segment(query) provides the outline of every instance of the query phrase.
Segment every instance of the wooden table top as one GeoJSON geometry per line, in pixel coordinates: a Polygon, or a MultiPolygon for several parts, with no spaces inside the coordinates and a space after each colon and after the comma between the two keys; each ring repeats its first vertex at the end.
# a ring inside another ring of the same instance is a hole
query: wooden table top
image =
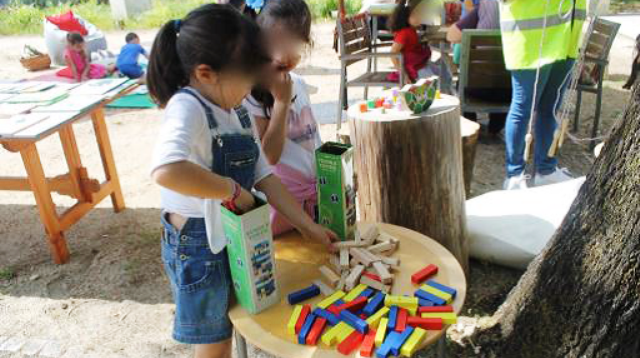
{"type": "MultiPolygon", "coordinates": [[[[287,323],[293,308],[285,301],[288,293],[307,287],[316,279],[321,277],[317,267],[327,263],[328,253],[321,244],[305,240],[296,231],[282,236],[275,240],[276,256],[276,273],[282,298],[279,304],[257,315],[250,315],[238,304],[230,310],[229,315],[234,327],[252,344],[269,353],[281,358],[333,358],[344,357],[333,347],[328,347],[321,343],[317,346],[299,345],[294,337],[288,335],[286,331],[287,323]]],[[[417,288],[410,282],[410,276],[428,264],[436,264],[440,271],[434,278],[441,283],[455,288],[458,292],[453,304],[455,312],[459,313],[464,303],[466,294],[466,280],[463,270],[453,255],[437,242],[423,235],[408,229],[388,224],[378,224],[380,230],[400,239],[400,246],[393,256],[399,258],[401,263],[399,271],[395,273],[395,281],[391,292],[395,295],[412,294],[417,288]]],[[[424,346],[435,343],[444,331],[428,331],[424,346]]],[[[305,301],[304,304],[316,304],[322,297],[317,297],[312,300],[305,301]]],[[[367,224],[360,223],[360,229],[366,228],[367,224]]],[[[359,352],[355,352],[352,356],[356,357],[359,352]]]]}

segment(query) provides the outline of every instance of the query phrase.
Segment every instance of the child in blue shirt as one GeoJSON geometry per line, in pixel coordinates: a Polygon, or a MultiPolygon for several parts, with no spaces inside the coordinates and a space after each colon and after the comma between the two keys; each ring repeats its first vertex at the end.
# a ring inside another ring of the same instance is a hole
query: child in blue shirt
{"type": "Polygon", "coordinates": [[[144,82],[144,71],[138,61],[140,54],[148,58],[147,52],[145,50],[140,44],[140,40],[137,34],[133,33],[128,33],[125,38],[127,44],[123,46],[117,59],[116,66],[119,71],[124,75],[132,79],[137,79],[141,78],[141,82],[144,82]]]}

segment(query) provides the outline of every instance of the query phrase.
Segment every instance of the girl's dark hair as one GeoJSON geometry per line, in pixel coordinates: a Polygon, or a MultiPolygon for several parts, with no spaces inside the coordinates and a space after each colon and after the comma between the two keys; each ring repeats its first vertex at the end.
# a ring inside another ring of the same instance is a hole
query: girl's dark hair
{"type": "Polygon", "coordinates": [[[251,20],[241,15],[236,9],[229,5],[213,4],[206,4],[192,11],[182,20],[173,20],[166,23],[157,34],[150,54],[147,81],[150,94],[160,106],[164,107],[172,96],[181,88],[189,84],[191,74],[198,65],[208,65],[213,71],[236,70],[248,74],[258,74],[266,64],[270,63],[271,59],[262,37],[259,27],[251,20]]]}
{"type": "Polygon", "coordinates": [[[76,32],[70,32],[66,34],[66,41],[72,45],[85,42],[83,37],[80,33],[76,32]]]}
{"type": "MultiPolygon", "coordinates": [[[[263,30],[274,26],[281,25],[289,31],[297,36],[308,45],[312,45],[311,30],[312,15],[307,4],[304,0],[266,0],[264,6],[261,10],[257,18],[258,23],[263,30]]],[[[265,118],[270,118],[270,113],[274,103],[274,98],[269,90],[265,89],[260,85],[256,85],[251,93],[252,97],[263,107],[265,118]]]]}
{"type": "Polygon", "coordinates": [[[401,0],[397,5],[390,19],[389,23],[389,27],[392,32],[396,32],[411,26],[409,23],[409,18],[411,14],[419,4],[420,4],[421,0],[401,0]]]}

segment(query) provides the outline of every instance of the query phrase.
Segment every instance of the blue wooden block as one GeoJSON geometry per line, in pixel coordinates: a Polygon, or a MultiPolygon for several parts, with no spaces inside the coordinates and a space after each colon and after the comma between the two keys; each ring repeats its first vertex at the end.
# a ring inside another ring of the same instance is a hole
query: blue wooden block
{"type": "Polygon", "coordinates": [[[338,299],[333,305],[337,306],[342,305],[346,303],[344,300],[340,299],[338,299]]]}
{"type": "Polygon", "coordinates": [[[294,292],[293,292],[288,295],[288,301],[290,305],[294,305],[298,303],[308,299],[316,296],[320,294],[320,289],[316,285],[312,285],[304,289],[294,292]]]}
{"type": "Polygon", "coordinates": [[[457,291],[454,289],[450,287],[440,284],[433,280],[428,280],[426,284],[443,292],[451,294],[452,297],[455,298],[457,291]]]}
{"type": "Polygon", "coordinates": [[[354,314],[345,309],[340,312],[340,318],[346,323],[355,329],[359,332],[365,334],[368,330],[368,325],[366,321],[360,318],[354,314]]]}
{"type": "Polygon", "coordinates": [[[376,352],[376,356],[379,358],[387,358],[392,352],[392,348],[397,339],[399,338],[400,334],[394,331],[389,333],[381,346],[380,346],[376,352]]]}
{"type": "Polygon", "coordinates": [[[307,316],[307,317],[304,324],[301,329],[298,336],[298,343],[303,345],[306,344],[306,338],[314,322],[315,322],[316,315],[312,313],[307,316]]]}
{"type": "Polygon", "coordinates": [[[424,299],[420,299],[420,297],[418,301],[420,307],[421,306],[426,306],[431,307],[429,306],[434,306],[434,303],[430,301],[424,299]]]}
{"type": "Polygon", "coordinates": [[[391,347],[391,354],[395,356],[399,356],[399,352],[402,346],[413,332],[414,328],[409,326],[407,326],[407,328],[396,337],[395,336],[391,347]]]}
{"type": "Polygon", "coordinates": [[[313,312],[313,314],[319,317],[326,319],[329,324],[333,326],[337,324],[341,321],[340,320],[337,316],[321,308],[317,307],[313,312]]]}
{"type": "Polygon", "coordinates": [[[432,302],[436,305],[445,305],[446,301],[443,299],[420,289],[419,289],[415,291],[414,295],[420,299],[428,300],[432,302]]]}
{"type": "Polygon", "coordinates": [[[369,298],[372,294],[373,296],[374,290],[370,288],[369,288],[368,288],[361,292],[361,294],[357,297],[364,297],[369,298]]]}
{"type": "Polygon", "coordinates": [[[367,315],[368,316],[370,316],[377,312],[384,304],[385,294],[382,292],[378,292],[368,303],[363,309],[363,313],[367,315]]]}
{"type": "Polygon", "coordinates": [[[392,331],[395,330],[396,322],[397,321],[398,307],[396,306],[391,306],[390,309],[388,318],[388,322],[387,329],[392,331]]]}

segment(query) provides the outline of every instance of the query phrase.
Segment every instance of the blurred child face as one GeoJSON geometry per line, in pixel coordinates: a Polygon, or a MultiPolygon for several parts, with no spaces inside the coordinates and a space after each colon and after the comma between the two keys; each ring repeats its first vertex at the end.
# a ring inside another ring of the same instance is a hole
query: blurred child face
{"type": "Polygon", "coordinates": [[[195,72],[195,78],[196,82],[192,84],[210,100],[222,108],[228,110],[232,109],[241,104],[243,100],[251,91],[256,82],[256,78],[238,71],[229,71],[215,72],[205,65],[199,65],[195,72]]]}
{"type": "Polygon", "coordinates": [[[304,40],[287,30],[282,25],[276,25],[266,30],[266,36],[275,68],[279,70],[288,72],[297,67],[301,60],[304,49],[306,44],[304,40]]]}
{"type": "Polygon", "coordinates": [[[417,6],[411,13],[408,20],[409,24],[413,27],[419,27],[422,23],[422,11],[421,6],[417,6]]]}
{"type": "Polygon", "coordinates": [[[71,44],[70,47],[73,51],[80,52],[84,52],[85,50],[85,43],[83,42],[78,42],[80,43],[71,44]]]}
{"type": "Polygon", "coordinates": [[[140,40],[139,37],[135,37],[130,43],[135,44],[140,44],[140,40]]]}

